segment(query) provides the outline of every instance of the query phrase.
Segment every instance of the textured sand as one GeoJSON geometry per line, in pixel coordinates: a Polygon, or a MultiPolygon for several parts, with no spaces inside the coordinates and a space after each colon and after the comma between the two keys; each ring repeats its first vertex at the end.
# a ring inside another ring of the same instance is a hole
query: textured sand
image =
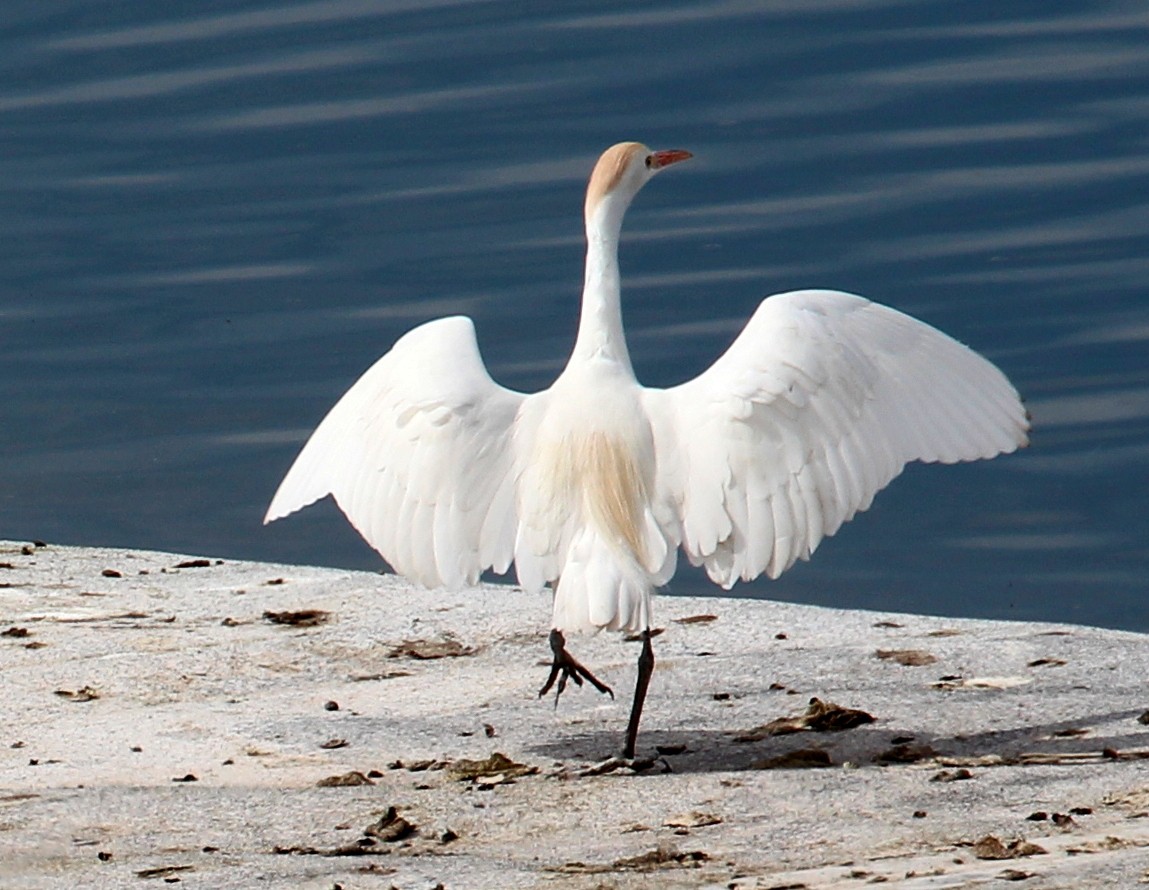
{"type": "Polygon", "coordinates": [[[1086,628],[854,612],[729,599],[661,598],[656,605],[658,662],[638,746],[652,768],[583,775],[620,747],[639,646],[612,635],[572,639],[571,650],[617,690],[614,703],[587,689],[570,689],[557,707],[536,697],[546,672],[549,601],[493,586],[455,593],[416,591],[394,577],[316,568],[231,562],[176,568],[191,557],[147,552],[29,545],[0,542],[0,888],[117,887],[402,888],[854,887],[883,881],[905,887],[966,887],[1022,879],[1024,887],[1135,887],[1149,870],[1149,730],[1137,720],[1148,707],[1149,640],[1143,635],[1086,628]],[[873,714],[875,722],[847,730],[736,738],[776,718],[799,716],[812,696],[873,714]],[[496,753],[538,771],[523,775],[506,766],[474,779],[459,764],[496,753]],[[820,749],[832,766],[762,769],[763,763],[801,749],[820,749]],[[274,625],[264,612],[323,609],[328,619],[313,626],[274,625]],[[1021,838],[1045,851],[1008,859],[978,858],[994,851],[991,836],[1007,847],[1021,838]],[[355,772],[373,783],[319,788],[320,780],[355,772]]]}

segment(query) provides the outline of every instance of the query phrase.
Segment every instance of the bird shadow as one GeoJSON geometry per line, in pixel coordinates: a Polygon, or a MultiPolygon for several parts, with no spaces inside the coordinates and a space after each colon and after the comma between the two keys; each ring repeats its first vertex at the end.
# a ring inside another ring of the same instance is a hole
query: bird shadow
{"type": "MultiPolygon", "coordinates": [[[[640,734],[638,761],[654,761],[644,772],[648,774],[730,772],[853,765],[860,768],[897,766],[926,761],[978,764],[1068,764],[1091,760],[1115,762],[1149,757],[1149,729],[1130,733],[1097,733],[1094,728],[1127,721],[1133,723],[1144,712],[1143,708],[1097,713],[1072,719],[1025,724],[1000,730],[954,734],[930,733],[905,722],[895,726],[885,724],[879,715],[874,723],[837,731],[801,731],[749,740],[739,740],[753,733],[746,730],[652,730],[640,734]],[[825,755],[810,755],[811,750],[825,755]]],[[[618,754],[619,736],[616,731],[596,730],[560,736],[530,747],[531,752],[565,762],[584,761],[588,766],[618,754]]]]}

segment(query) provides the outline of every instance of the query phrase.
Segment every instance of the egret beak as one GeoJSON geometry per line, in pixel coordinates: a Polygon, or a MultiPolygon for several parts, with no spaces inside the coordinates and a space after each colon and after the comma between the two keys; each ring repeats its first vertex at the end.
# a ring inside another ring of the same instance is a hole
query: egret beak
{"type": "Polygon", "coordinates": [[[690,151],[674,149],[670,150],[655,151],[650,156],[650,169],[655,170],[660,170],[672,164],[689,159],[694,156],[690,151]]]}

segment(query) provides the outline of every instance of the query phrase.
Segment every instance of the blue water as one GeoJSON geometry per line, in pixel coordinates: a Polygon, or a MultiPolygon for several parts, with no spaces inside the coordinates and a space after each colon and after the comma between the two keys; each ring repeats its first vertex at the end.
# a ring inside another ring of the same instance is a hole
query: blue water
{"type": "MultiPolygon", "coordinates": [[[[638,197],[623,234],[624,305],[636,369],[645,383],[664,386],[693,376],[724,349],[764,294],[813,285],[855,291],[926,319],[997,361],[1028,399],[1036,431],[1024,454],[958,467],[912,467],[862,514],[782,579],[738,586],[743,595],[939,614],[1034,618],[1149,630],[1149,11],[1143,2],[704,2],[534,4],[355,0],[95,4],[58,1],[5,3],[0,35],[0,536],[371,568],[381,563],[328,504],[264,529],[262,511],[308,432],[352,381],[405,330],[436,315],[470,313],[494,377],[517,390],[545,388],[572,345],[582,271],[581,208],[584,179],[601,149],[624,138],[693,150],[697,159],[667,173],[638,197]]],[[[697,574],[679,572],[672,593],[709,590],[697,574]]]]}

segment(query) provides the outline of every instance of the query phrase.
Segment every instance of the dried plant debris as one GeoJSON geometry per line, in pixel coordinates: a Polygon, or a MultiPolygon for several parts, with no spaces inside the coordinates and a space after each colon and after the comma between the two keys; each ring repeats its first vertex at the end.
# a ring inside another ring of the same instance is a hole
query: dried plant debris
{"type": "Polygon", "coordinates": [[[929,781],[939,783],[946,783],[973,779],[973,775],[969,769],[964,768],[960,768],[955,770],[942,770],[934,774],[929,781]]]}
{"type": "MultiPolygon", "coordinates": [[[[213,565],[213,561],[203,558],[197,558],[182,561],[176,564],[173,568],[180,569],[209,567],[213,565]]],[[[216,560],[214,565],[223,565],[223,560],[216,560]]]]}
{"type": "Polygon", "coordinates": [[[613,864],[615,868],[645,871],[669,867],[696,867],[710,859],[709,855],[700,850],[680,852],[673,848],[661,845],[655,849],[637,856],[619,859],[613,864]]]}
{"type": "MultiPolygon", "coordinates": [[[[398,869],[394,867],[385,866],[377,862],[373,862],[368,864],[356,867],[354,870],[356,874],[381,875],[393,875],[398,869]]],[[[393,888],[393,884],[389,885],[393,888]]],[[[334,885],[337,887],[341,885],[334,885]]]]}
{"type": "Polygon", "coordinates": [[[420,660],[430,660],[451,657],[462,657],[475,655],[478,650],[473,647],[466,646],[457,640],[448,637],[438,640],[405,640],[392,648],[387,657],[392,658],[398,658],[405,657],[420,660]]]}
{"type": "Polygon", "coordinates": [[[495,752],[484,760],[472,760],[462,759],[449,763],[446,768],[449,776],[458,781],[478,781],[499,778],[503,781],[539,773],[538,767],[515,762],[500,752],[495,752]]]}
{"type": "Polygon", "coordinates": [[[316,787],[345,787],[369,785],[374,785],[374,782],[362,772],[358,771],[350,771],[343,774],[327,777],[318,781],[316,787]]]}
{"type": "Polygon", "coordinates": [[[880,628],[899,629],[904,627],[904,625],[892,620],[879,620],[871,626],[875,628],[880,628]]]}
{"type": "Polygon", "coordinates": [[[327,622],[330,618],[330,612],[318,609],[304,609],[300,610],[276,611],[267,611],[263,612],[263,618],[272,624],[302,627],[316,626],[327,622]]]}
{"type": "Polygon", "coordinates": [[[388,769],[395,770],[403,769],[412,772],[421,772],[431,770],[441,770],[445,769],[450,765],[450,761],[442,760],[423,759],[407,762],[400,760],[395,760],[387,765],[388,769]]]}
{"type": "Polygon", "coordinates": [[[416,832],[416,826],[405,818],[399,815],[396,807],[390,806],[384,814],[375,822],[369,825],[364,831],[364,835],[389,843],[400,841],[410,836],[416,832]]]}
{"type": "Polygon", "coordinates": [[[331,738],[321,743],[319,746],[322,749],[330,750],[343,748],[348,746],[349,744],[346,739],[338,738],[331,738]]]}
{"type": "Polygon", "coordinates": [[[1149,759],[1149,749],[1136,749],[1118,750],[1107,746],[1099,751],[1048,752],[1025,752],[1006,762],[1027,765],[1052,765],[1082,763],[1139,760],[1149,759]]]}
{"type": "Polygon", "coordinates": [[[976,859],[987,860],[1006,860],[1045,854],[1046,850],[1038,845],[1019,838],[1006,844],[994,835],[987,835],[971,845],[972,851],[976,859]]]}
{"type": "Polygon", "coordinates": [[[54,690],[55,695],[73,702],[89,702],[100,698],[100,694],[95,688],[86,685],[77,690],[60,689],[54,690]]]}
{"type": "Polygon", "coordinates": [[[718,825],[724,821],[721,817],[714,814],[695,811],[690,812],[671,817],[664,821],[663,825],[670,828],[687,829],[718,825]]]}
{"type": "Polygon", "coordinates": [[[1047,666],[1054,667],[1063,666],[1067,664],[1065,660],[1056,658],[1042,657],[1027,663],[1027,667],[1034,667],[1047,666]]]}
{"type": "Polygon", "coordinates": [[[1033,682],[1033,677],[988,677],[964,678],[959,675],[949,675],[941,678],[936,682],[932,684],[932,688],[943,690],[973,689],[984,690],[1001,690],[1029,684],[1033,682]]]}
{"type": "Polygon", "coordinates": [[[671,846],[661,845],[653,850],[633,857],[621,858],[610,864],[589,864],[581,862],[569,862],[560,866],[548,868],[547,871],[578,874],[602,874],[622,870],[647,872],[671,868],[697,868],[710,859],[710,855],[700,850],[680,852],[671,846]]]}
{"type": "Polygon", "coordinates": [[[106,578],[122,578],[123,574],[121,571],[110,568],[106,568],[101,571],[101,575],[106,578]]]}
{"type": "Polygon", "coordinates": [[[784,754],[756,761],[751,764],[751,768],[760,770],[783,769],[800,769],[823,768],[833,766],[833,762],[830,756],[825,750],[816,748],[801,748],[784,754]]]}
{"type": "Polygon", "coordinates": [[[379,842],[373,838],[364,836],[344,845],[328,848],[295,845],[289,846],[279,845],[273,846],[273,853],[280,855],[313,855],[329,857],[359,856],[390,853],[389,849],[379,846],[379,842]]]}
{"type": "Polygon", "coordinates": [[[735,736],[734,742],[755,742],[767,737],[807,731],[821,732],[830,731],[843,731],[874,722],[875,718],[870,714],[861,710],[846,708],[831,702],[825,702],[815,697],[810,700],[805,713],[799,716],[779,718],[768,723],[735,736]]]}
{"type": "Polygon", "coordinates": [[[891,661],[903,666],[923,666],[936,663],[938,659],[933,655],[923,650],[909,649],[890,650],[880,649],[875,652],[877,659],[891,661]]]}
{"type": "Polygon", "coordinates": [[[177,865],[173,866],[164,866],[136,871],[136,875],[141,878],[168,878],[181,873],[194,871],[194,865],[177,865]]]}
{"type": "Polygon", "coordinates": [[[1144,847],[1148,845],[1143,838],[1123,838],[1110,835],[1103,838],[1092,840],[1087,840],[1065,849],[1066,854],[1075,855],[1085,853],[1097,853],[1125,849],[1132,847],[1144,847]]]}
{"type": "Polygon", "coordinates": [[[12,626],[0,633],[0,637],[21,639],[30,636],[30,631],[24,627],[12,626]]]}
{"type": "Polygon", "coordinates": [[[396,670],[392,671],[383,671],[348,675],[348,679],[353,682],[372,682],[411,676],[411,672],[403,670],[396,670]]]}
{"type": "MultiPolygon", "coordinates": [[[[387,855],[394,849],[388,845],[401,843],[402,848],[409,846],[408,841],[419,834],[418,826],[410,820],[400,815],[396,807],[390,805],[383,815],[364,829],[360,837],[351,842],[328,848],[294,845],[290,846],[276,845],[272,852],[282,855],[315,855],[329,857],[387,855]]],[[[434,839],[441,844],[448,844],[458,839],[459,835],[448,827],[434,839]]],[[[364,874],[369,870],[359,870],[364,874]]]]}
{"type": "Polygon", "coordinates": [[[712,614],[700,614],[674,619],[673,620],[677,623],[685,625],[709,623],[717,620],[717,616],[712,614]]]}
{"type": "Polygon", "coordinates": [[[11,803],[37,799],[42,796],[38,793],[30,792],[21,792],[16,793],[0,795],[0,803],[11,803]]]}

